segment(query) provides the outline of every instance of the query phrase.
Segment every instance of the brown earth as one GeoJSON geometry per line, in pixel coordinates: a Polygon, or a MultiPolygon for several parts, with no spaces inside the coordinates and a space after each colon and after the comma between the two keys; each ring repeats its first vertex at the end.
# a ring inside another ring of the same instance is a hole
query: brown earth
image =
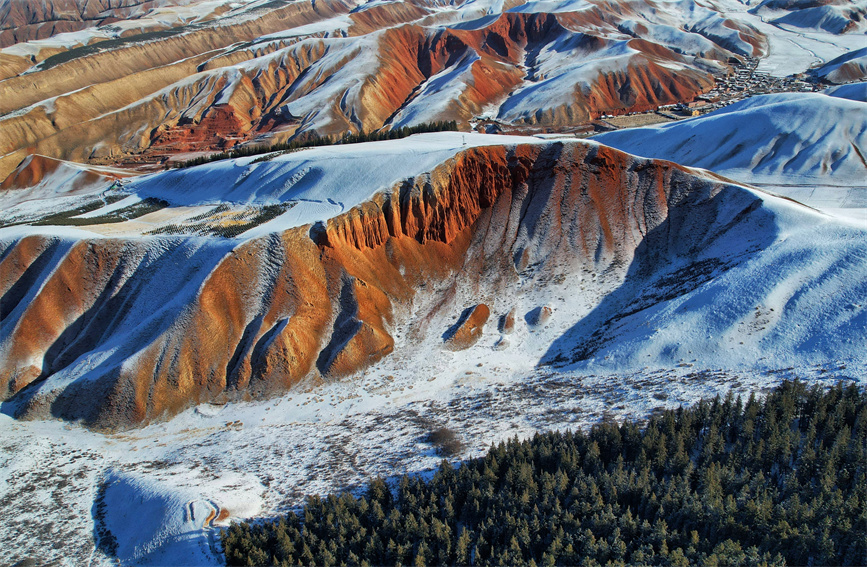
{"type": "Polygon", "coordinates": [[[499,324],[499,331],[504,334],[508,335],[513,333],[515,329],[516,317],[516,309],[512,308],[509,312],[501,317],[499,324]]]}
{"type": "Polygon", "coordinates": [[[452,350],[464,350],[476,344],[482,335],[484,326],[490,315],[490,310],[486,304],[479,304],[467,310],[464,317],[459,320],[454,329],[449,332],[445,340],[448,347],[452,350]]]}

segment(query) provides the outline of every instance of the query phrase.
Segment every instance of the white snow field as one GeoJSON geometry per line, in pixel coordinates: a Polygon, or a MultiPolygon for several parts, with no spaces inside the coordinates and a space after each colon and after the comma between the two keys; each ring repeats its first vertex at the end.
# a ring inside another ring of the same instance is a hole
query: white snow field
{"type": "MultiPolygon", "coordinates": [[[[718,221],[732,224],[687,264],[674,259],[649,274],[586,273],[513,287],[487,300],[495,314],[517,309],[515,332],[502,336],[490,320],[479,343],[459,353],[444,348],[440,334],[431,332],[419,343],[410,331],[411,321],[396,324],[394,354],[354,376],[308,390],[300,389],[266,401],[200,405],[168,421],[117,434],[99,434],[63,421],[23,422],[0,415],[0,508],[5,514],[0,539],[9,550],[3,560],[72,565],[219,565],[217,524],[277,515],[302,504],[305,495],[360,489],[373,475],[392,479],[403,473],[428,474],[441,461],[424,437],[432,429],[446,425],[456,431],[468,447],[457,460],[480,455],[494,442],[543,430],[585,427],[604,418],[643,418],[658,407],[675,407],[730,390],[746,397],[791,376],[829,384],[840,380],[866,382],[867,366],[867,227],[746,187],[730,187],[718,221]],[[537,326],[531,317],[542,305],[551,308],[551,319],[537,326]],[[757,203],[746,218],[733,218],[749,202],[757,203]]],[[[319,220],[360,202],[389,184],[449,159],[465,146],[515,142],[552,143],[545,140],[445,133],[388,142],[300,151],[254,165],[247,158],[126,181],[126,189],[139,197],[160,196],[193,208],[222,202],[269,203],[284,199],[320,204],[295,217],[279,217],[267,231],[319,220]]],[[[27,231],[57,230],[70,241],[93,233],[71,228],[7,227],[0,234],[5,240],[27,231]]],[[[455,286],[455,305],[478,304],[478,290],[469,284],[455,286]]],[[[226,254],[238,241],[201,241],[203,253],[226,254]]],[[[421,311],[441,291],[428,288],[413,299],[421,311]]],[[[430,322],[432,328],[448,328],[456,314],[443,312],[430,322]]],[[[821,160],[801,163],[799,171],[807,175],[821,160]]],[[[834,104],[864,104],[837,97],[834,104]]]]}
{"type": "Polygon", "coordinates": [[[285,203],[294,205],[285,214],[246,233],[245,237],[256,236],[332,218],[367,200],[378,192],[389,188],[395,183],[431,170],[467,147],[523,143],[545,143],[539,139],[520,136],[506,137],[474,133],[442,132],[416,135],[404,139],[342,146],[330,146],[310,148],[277,156],[267,161],[255,163],[256,157],[219,161],[206,166],[171,171],[137,179],[127,184],[125,188],[143,198],[154,197],[165,199],[174,205],[191,206],[226,203],[263,205],[285,203]]]}
{"type": "Polygon", "coordinates": [[[820,93],[788,93],[756,96],[703,116],[666,124],[599,134],[594,140],[636,155],[669,160],[689,166],[708,169],[735,180],[757,186],[771,192],[789,197],[827,212],[850,217],[867,225],[867,83],[857,83],[832,88],[820,93]]]}

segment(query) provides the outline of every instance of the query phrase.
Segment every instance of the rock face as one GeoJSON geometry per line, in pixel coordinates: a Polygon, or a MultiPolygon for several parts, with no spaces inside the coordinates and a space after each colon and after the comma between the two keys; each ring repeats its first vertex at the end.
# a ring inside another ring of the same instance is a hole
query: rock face
{"type": "Polygon", "coordinates": [[[458,321],[446,334],[444,338],[447,347],[453,350],[464,350],[472,346],[477,343],[483,332],[484,326],[490,315],[490,310],[486,304],[479,304],[478,305],[468,308],[458,321]]]}
{"type": "MultiPolygon", "coordinates": [[[[418,337],[443,331],[426,325],[442,309],[459,309],[454,298],[466,292],[480,298],[496,297],[519,282],[543,284],[553,276],[567,277],[582,270],[603,273],[647,270],[670,261],[687,261],[741,223],[761,216],[760,200],[745,191],[697,176],[669,162],[641,160],[602,146],[580,143],[468,149],[426,174],[400,184],[316,228],[307,226],[244,242],[177,238],[97,239],[32,235],[0,243],[0,398],[10,400],[20,418],[58,417],[81,421],[94,428],[126,428],[174,414],[195,403],[270,395],[296,386],[350,374],[386,356],[396,347],[391,331],[398,322],[411,323],[418,337]],[[513,262],[517,254],[527,254],[530,266],[519,275],[513,262]],[[434,281],[439,291],[420,291],[434,281]]],[[[489,316],[488,305],[478,305],[454,334],[471,342],[489,316]]]]}

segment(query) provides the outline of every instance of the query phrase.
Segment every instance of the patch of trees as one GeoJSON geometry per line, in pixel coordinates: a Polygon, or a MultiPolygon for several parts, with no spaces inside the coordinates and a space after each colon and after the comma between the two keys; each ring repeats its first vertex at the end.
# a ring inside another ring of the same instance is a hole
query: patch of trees
{"type": "MultiPolygon", "coordinates": [[[[189,160],[175,162],[173,168],[186,168],[216,161],[246,157],[263,154],[282,153],[313,147],[401,139],[414,134],[447,131],[458,131],[457,121],[438,121],[407,127],[366,133],[362,130],[358,134],[347,133],[338,138],[314,136],[303,140],[297,140],[265,146],[247,146],[206,156],[202,156],[189,160]]],[[[274,156],[265,156],[255,161],[264,161],[274,156]]]]}
{"type": "Polygon", "coordinates": [[[357,134],[353,134],[348,132],[341,137],[338,143],[343,144],[348,144],[399,139],[407,137],[414,134],[423,133],[449,131],[458,131],[457,121],[438,121],[434,122],[421,124],[415,126],[403,127],[389,130],[366,133],[362,131],[357,134]]]}
{"type": "Polygon", "coordinates": [[[763,400],[729,396],[699,403],[691,408],[659,412],[643,427],[634,422],[602,423],[585,432],[545,433],[526,441],[513,440],[491,448],[485,457],[465,462],[457,470],[444,461],[431,480],[403,477],[393,492],[381,478],[371,482],[363,496],[310,497],[302,513],[259,524],[237,523],[221,534],[228,565],[520,565],[613,565],[636,564],[673,565],[867,565],[867,390],[853,385],[826,389],[796,381],[783,383],[763,400]]]}

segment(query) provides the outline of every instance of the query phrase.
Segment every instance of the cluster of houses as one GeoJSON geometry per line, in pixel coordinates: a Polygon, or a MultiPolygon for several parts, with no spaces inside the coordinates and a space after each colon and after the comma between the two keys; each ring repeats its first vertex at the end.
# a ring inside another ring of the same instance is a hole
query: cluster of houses
{"type": "Polygon", "coordinates": [[[755,95],[784,92],[812,92],[821,88],[818,83],[806,79],[804,75],[796,75],[785,77],[776,77],[756,70],[759,59],[748,59],[745,63],[733,62],[731,71],[715,75],[715,87],[708,92],[695,98],[693,102],[663,106],[658,110],[673,112],[681,116],[695,116],[709,112],[755,95]]]}
{"type": "MultiPolygon", "coordinates": [[[[656,110],[644,112],[629,112],[618,118],[637,117],[656,114],[670,120],[675,120],[691,116],[696,116],[710,112],[755,95],[785,92],[809,92],[821,90],[822,86],[813,78],[805,74],[777,77],[757,70],[759,58],[745,58],[745,60],[731,59],[727,70],[714,75],[715,85],[710,91],[695,97],[693,101],[659,106],[656,110]]],[[[604,114],[597,120],[560,129],[558,135],[568,132],[579,137],[583,137],[600,131],[641,125],[645,123],[628,124],[612,122],[616,117],[612,114],[604,114]]],[[[471,123],[474,129],[488,133],[527,132],[527,128],[513,127],[505,127],[495,119],[478,117],[471,123]]]]}

